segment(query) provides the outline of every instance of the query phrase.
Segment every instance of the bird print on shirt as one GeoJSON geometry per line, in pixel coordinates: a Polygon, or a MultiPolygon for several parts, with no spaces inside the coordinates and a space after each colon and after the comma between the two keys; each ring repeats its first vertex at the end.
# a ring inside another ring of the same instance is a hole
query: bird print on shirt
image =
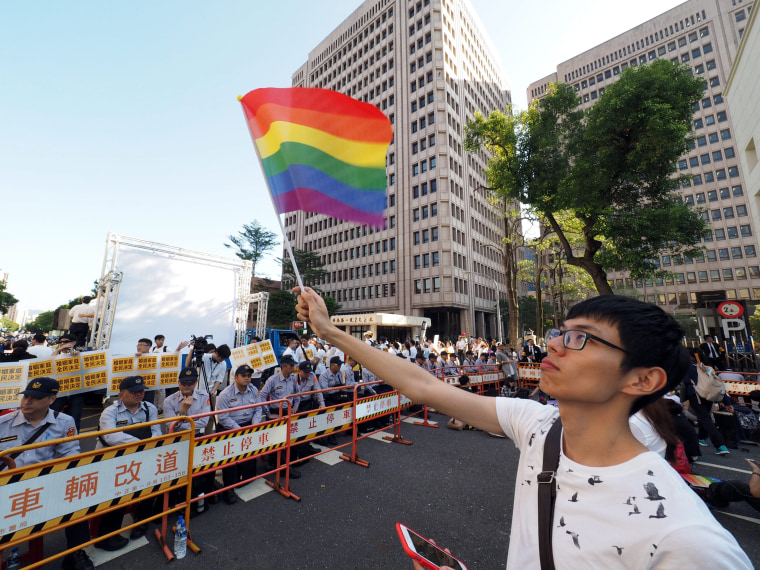
{"type": "Polygon", "coordinates": [[[641,514],[639,509],[635,503],[633,503],[633,511],[628,513],[629,516],[633,514],[641,514]]]}
{"type": "Polygon", "coordinates": [[[644,488],[647,494],[646,499],[651,501],[658,500],[665,500],[665,497],[660,496],[659,492],[657,488],[654,483],[649,482],[644,485],[644,488]]]}
{"type": "Polygon", "coordinates": [[[603,483],[603,482],[598,475],[593,475],[595,476],[588,478],[588,483],[593,486],[594,485],[599,483],[603,483]]]}
{"type": "Polygon", "coordinates": [[[578,492],[575,492],[570,499],[567,500],[570,502],[578,502],[578,492]]]}
{"type": "Polygon", "coordinates": [[[566,523],[565,522],[564,517],[563,515],[560,519],[559,523],[558,528],[563,527],[564,527],[566,523]]]}
{"type": "Polygon", "coordinates": [[[660,503],[656,511],[656,515],[649,515],[649,519],[653,518],[660,519],[668,517],[666,516],[664,512],[664,504],[660,503]]]}
{"type": "Polygon", "coordinates": [[[623,547],[618,547],[620,546],[613,545],[612,547],[616,549],[618,555],[622,555],[623,547]]]}
{"type": "Polygon", "coordinates": [[[574,544],[579,550],[580,548],[579,541],[579,537],[577,533],[574,532],[567,529],[566,534],[571,535],[574,544]]]}

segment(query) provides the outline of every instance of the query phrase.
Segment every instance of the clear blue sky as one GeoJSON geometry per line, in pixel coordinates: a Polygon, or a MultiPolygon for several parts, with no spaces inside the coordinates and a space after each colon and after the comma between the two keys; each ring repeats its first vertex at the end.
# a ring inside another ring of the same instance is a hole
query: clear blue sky
{"type": "MultiPolygon", "coordinates": [[[[9,272],[8,290],[29,310],[50,310],[88,291],[100,274],[108,232],[211,253],[233,255],[222,244],[253,218],[279,234],[278,226],[236,96],[262,86],[289,87],[292,72],[306,61],[308,51],[361,4],[358,0],[280,0],[268,3],[262,0],[61,1],[6,0],[0,4],[0,188],[3,242],[0,257],[0,273],[9,272]]],[[[501,56],[517,107],[524,108],[527,84],[555,70],[557,64],[657,15],[680,3],[669,0],[639,0],[633,4],[594,0],[526,2],[499,0],[471,0],[501,56]]],[[[259,269],[275,278],[279,272],[270,260],[259,269]]]]}

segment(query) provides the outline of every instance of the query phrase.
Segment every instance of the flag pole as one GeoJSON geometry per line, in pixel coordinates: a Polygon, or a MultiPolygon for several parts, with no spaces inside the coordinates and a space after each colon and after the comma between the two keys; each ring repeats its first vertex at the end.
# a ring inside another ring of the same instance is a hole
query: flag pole
{"type": "Polygon", "coordinates": [[[242,96],[238,95],[237,99],[241,104],[241,108],[256,154],[260,167],[268,186],[268,193],[280,227],[283,238],[293,269],[299,287],[303,290],[304,284],[296,263],[293,251],[282,221],[281,216],[277,208],[269,182],[266,176],[262,161],[248,120],[242,105],[242,96]]]}

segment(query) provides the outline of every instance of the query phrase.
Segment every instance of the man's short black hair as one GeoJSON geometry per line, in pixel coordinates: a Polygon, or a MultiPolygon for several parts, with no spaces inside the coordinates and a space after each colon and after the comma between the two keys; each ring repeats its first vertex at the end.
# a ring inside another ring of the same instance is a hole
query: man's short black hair
{"type": "Polygon", "coordinates": [[[40,343],[44,343],[46,340],[45,334],[37,332],[39,333],[35,333],[33,337],[34,341],[40,343]]]}
{"type": "Polygon", "coordinates": [[[657,306],[627,297],[615,295],[604,295],[586,300],[572,307],[567,314],[566,319],[587,318],[614,326],[617,330],[626,353],[621,366],[626,372],[636,367],[662,367],[668,376],[665,386],[656,392],[639,398],[633,404],[631,415],[675,388],[689,371],[690,361],[688,352],[682,343],[684,332],[675,319],[657,306]]]}
{"type": "Polygon", "coordinates": [[[147,344],[148,346],[152,346],[153,342],[151,339],[147,338],[142,338],[138,340],[138,344],[147,344]]]}
{"type": "Polygon", "coordinates": [[[158,336],[157,334],[154,338],[155,341],[161,340],[165,340],[165,336],[160,334],[158,336]]]}
{"type": "Polygon", "coordinates": [[[221,358],[226,359],[231,355],[231,351],[228,345],[224,344],[216,348],[216,352],[221,358]]]}

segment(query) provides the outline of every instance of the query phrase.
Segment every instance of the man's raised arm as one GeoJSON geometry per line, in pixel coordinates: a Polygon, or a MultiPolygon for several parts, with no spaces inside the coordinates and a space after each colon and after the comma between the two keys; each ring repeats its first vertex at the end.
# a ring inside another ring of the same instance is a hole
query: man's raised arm
{"type": "Polygon", "coordinates": [[[298,296],[297,311],[299,320],[309,322],[312,328],[319,337],[342,350],[345,354],[350,355],[381,378],[415,402],[428,405],[447,415],[454,416],[468,424],[473,425],[483,430],[496,433],[503,433],[498,421],[494,399],[470,393],[440,381],[421,368],[404,359],[398,358],[384,351],[378,350],[358,339],[340,330],[331,323],[326,307],[320,296],[309,287],[303,289],[297,287],[292,290],[298,296]]]}

